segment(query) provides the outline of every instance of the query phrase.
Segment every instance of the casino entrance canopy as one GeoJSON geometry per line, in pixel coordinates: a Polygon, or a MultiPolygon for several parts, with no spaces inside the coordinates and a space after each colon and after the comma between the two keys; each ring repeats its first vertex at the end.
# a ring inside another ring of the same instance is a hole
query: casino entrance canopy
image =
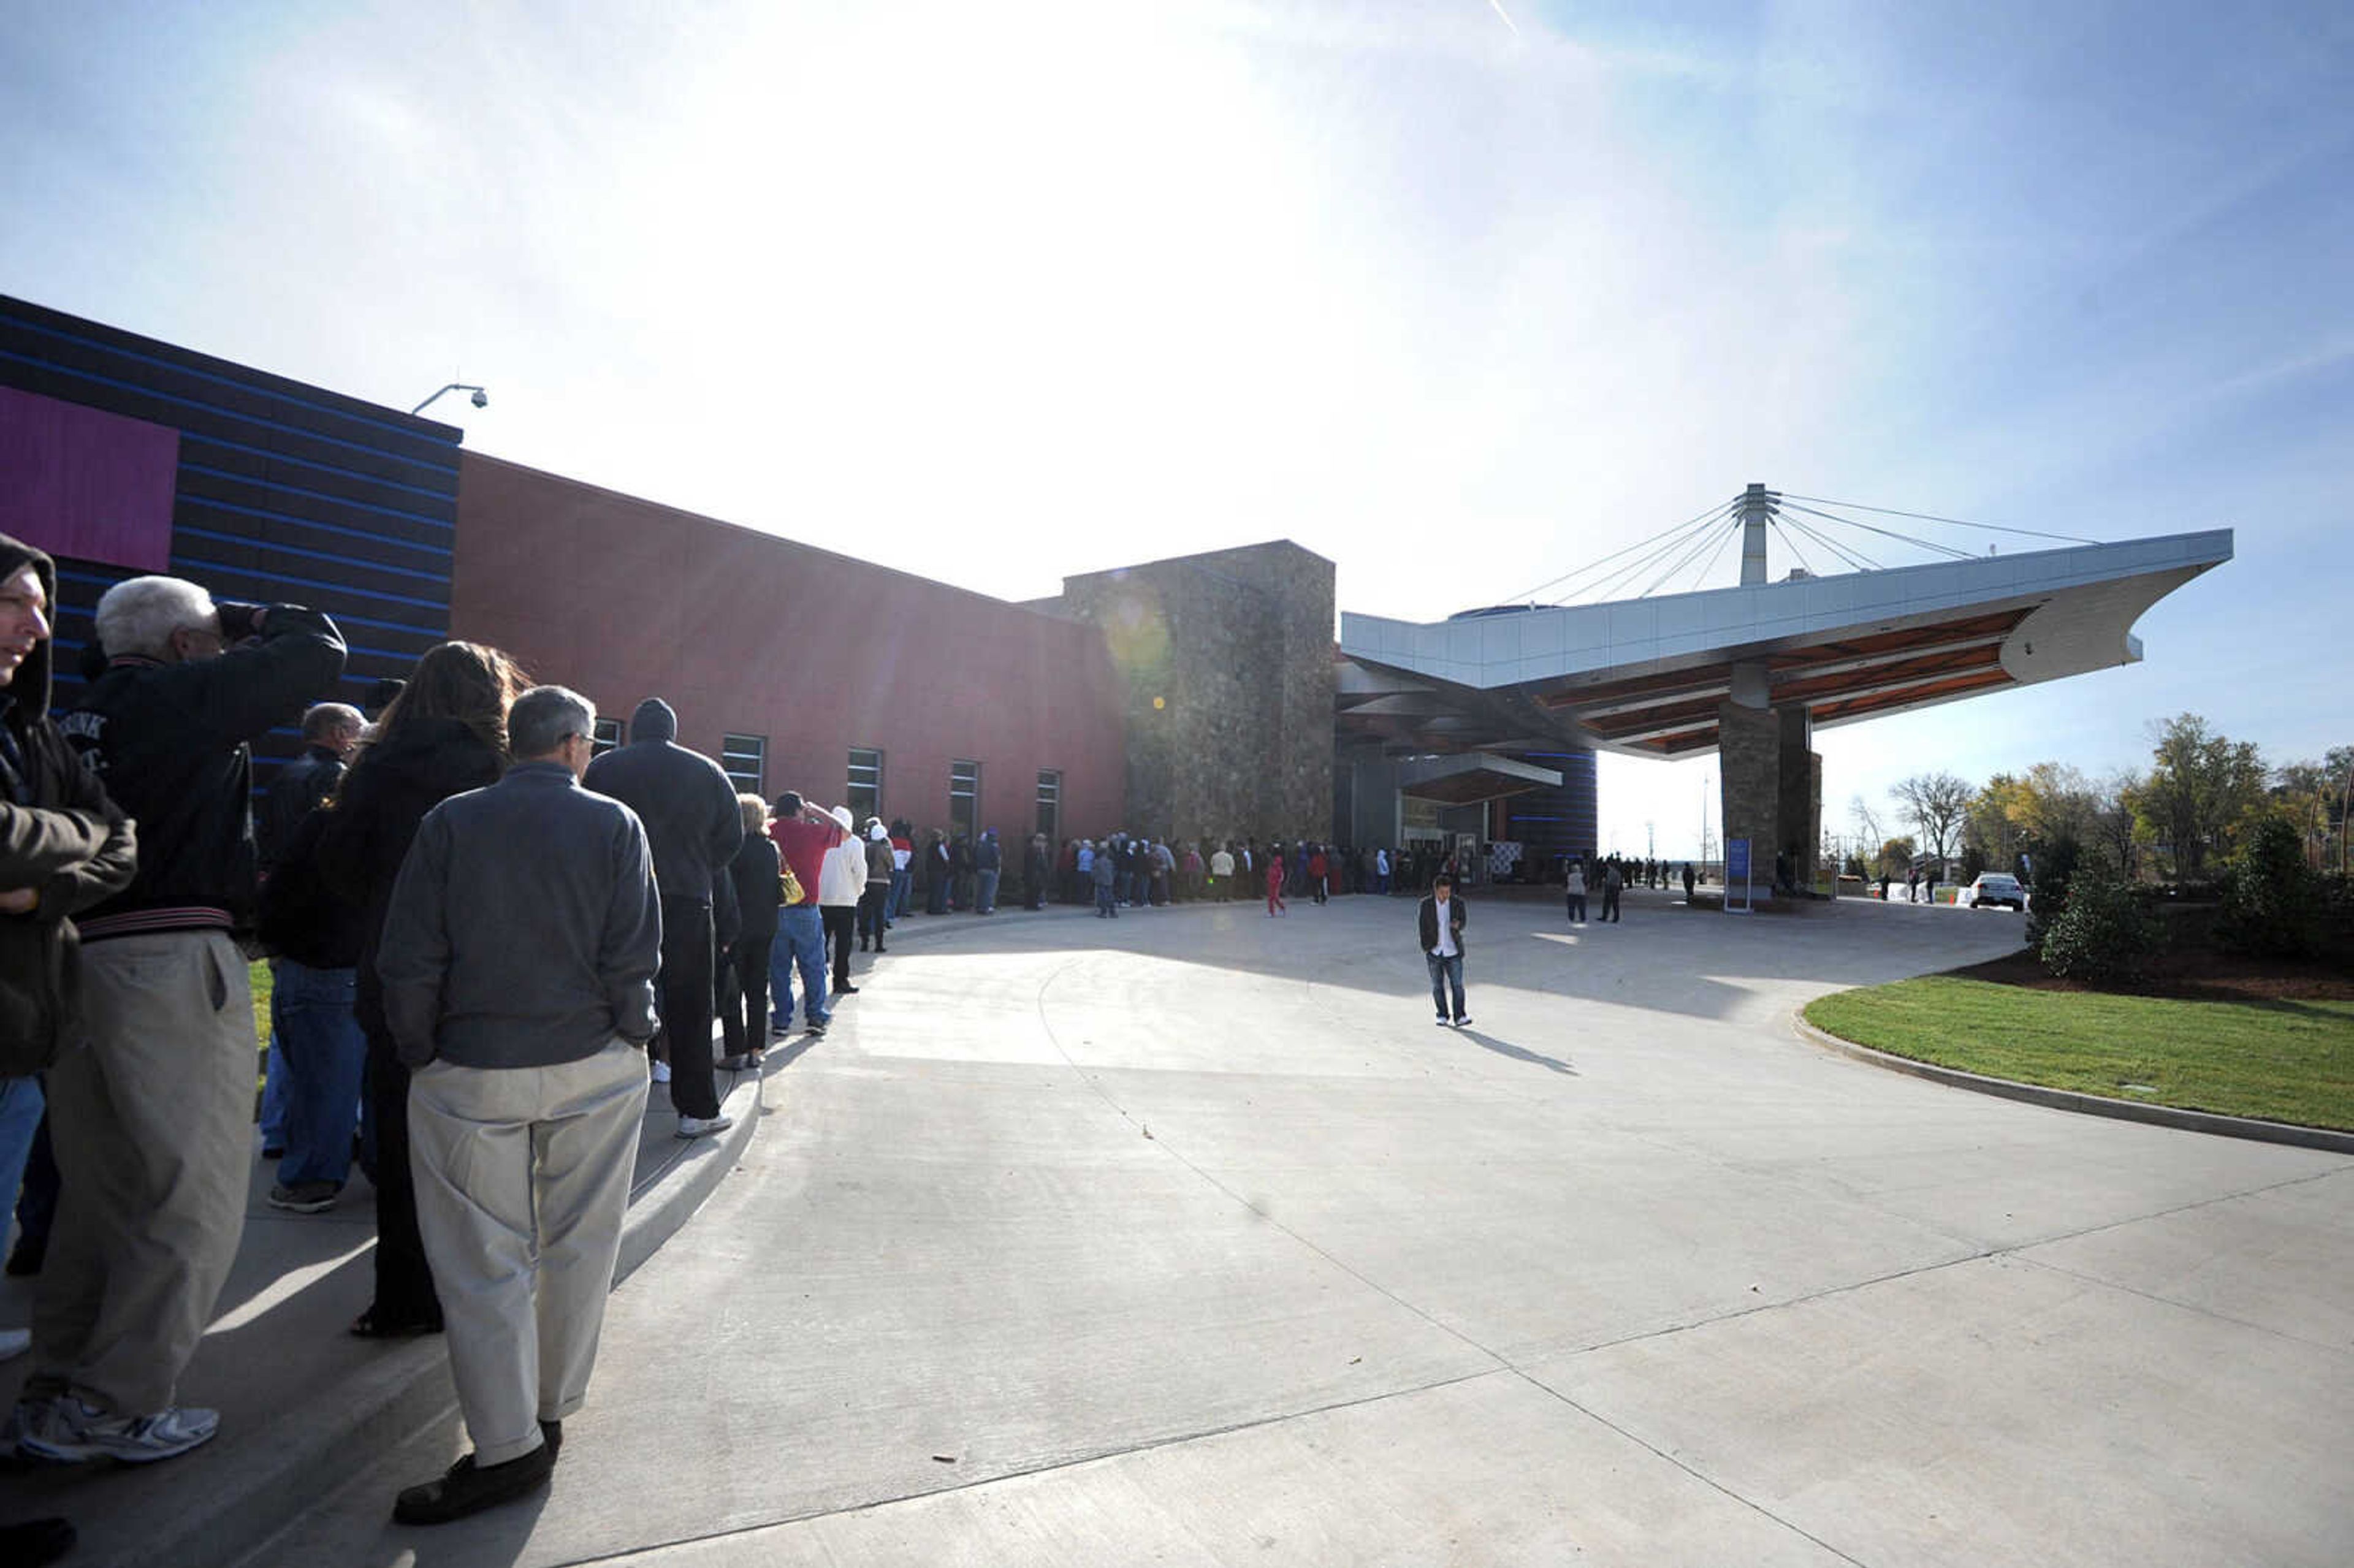
{"type": "Polygon", "coordinates": [[[1580,606],[1510,607],[1425,624],[1352,613],[1342,614],[1335,715],[1341,741],[1394,756],[1590,747],[1637,756],[1681,758],[1717,750],[1723,705],[1805,710],[1810,726],[1837,726],[2134,662],[2143,656],[2133,623],[2162,596],[2232,556],[2232,533],[2219,530],[1867,571],[1580,606]]]}

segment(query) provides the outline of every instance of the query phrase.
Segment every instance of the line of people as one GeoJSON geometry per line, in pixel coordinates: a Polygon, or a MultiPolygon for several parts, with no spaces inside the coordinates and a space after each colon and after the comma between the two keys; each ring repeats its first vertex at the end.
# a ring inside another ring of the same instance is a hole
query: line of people
{"type": "MultiPolygon", "coordinates": [[[[0,1192],[14,1195],[36,1142],[53,1152],[55,1219],[21,1237],[11,1272],[39,1274],[31,1329],[0,1336],[0,1351],[34,1361],[0,1440],[19,1460],[152,1464],[214,1437],[219,1415],[177,1398],[240,1241],[254,1119],[255,1017],[244,939],[270,951],[272,1205],[303,1213],[331,1207],[358,1162],[376,1195],[372,1298],[350,1330],[375,1340],[442,1331],[474,1450],[446,1474],[401,1493],[395,1516],[419,1524],[461,1517],[544,1482],[588,1379],[650,1079],[648,1054],[663,1056],[682,1138],[725,1128],[712,1055],[714,1012],[720,1013],[728,1067],[755,1066],[800,978],[804,1025],[822,1033],[832,997],[855,992],[848,958],[861,907],[876,950],[908,861],[879,821],[854,834],[847,812],[740,796],[716,762],[677,744],[675,715],[658,699],[640,705],[627,745],[596,757],[594,705],[561,686],[536,686],[499,650],[455,641],[428,650],[373,726],[332,695],[345,675],[345,642],[329,617],[300,606],[232,604],[180,577],[134,577],[101,596],[80,706],[49,713],[55,567],[40,551],[0,535],[0,1192]],[[305,749],[254,810],[251,743],[300,718],[305,749]]],[[[41,1562],[71,1543],[69,1525],[38,1520],[0,1529],[0,1560],[41,1562]]]]}

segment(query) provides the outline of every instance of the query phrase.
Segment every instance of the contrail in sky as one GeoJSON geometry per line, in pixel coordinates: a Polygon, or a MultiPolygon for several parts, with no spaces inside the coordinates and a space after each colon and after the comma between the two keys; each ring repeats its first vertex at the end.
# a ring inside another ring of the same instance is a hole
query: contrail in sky
{"type": "Polygon", "coordinates": [[[1517,38],[1520,35],[1518,27],[1505,9],[1500,0],[1490,0],[1490,6],[1517,38]]]}

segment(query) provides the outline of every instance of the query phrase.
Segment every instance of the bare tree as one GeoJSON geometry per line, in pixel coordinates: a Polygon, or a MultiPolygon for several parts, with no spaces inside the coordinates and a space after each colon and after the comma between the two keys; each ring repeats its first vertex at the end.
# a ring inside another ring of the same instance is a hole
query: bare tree
{"type": "Polygon", "coordinates": [[[1916,828],[1930,854],[1941,863],[1946,860],[1949,847],[1978,791],[1967,780],[1943,771],[1909,777],[1893,787],[1892,795],[1916,828]]]}
{"type": "Polygon", "coordinates": [[[1850,808],[1850,815],[1859,841],[1866,846],[1877,845],[1884,842],[1881,823],[1863,796],[1858,793],[1851,798],[1850,808]]]}

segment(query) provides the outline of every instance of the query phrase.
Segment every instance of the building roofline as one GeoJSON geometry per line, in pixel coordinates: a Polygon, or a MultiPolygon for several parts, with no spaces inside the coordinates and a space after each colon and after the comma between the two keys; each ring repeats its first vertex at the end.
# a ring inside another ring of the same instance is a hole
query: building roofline
{"type": "Polygon", "coordinates": [[[979,600],[991,606],[1069,623],[1073,619],[1017,600],[1007,599],[881,563],[811,544],[755,526],[719,518],[535,467],[474,449],[461,449],[460,506],[463,508],[463,473],[472,464],[492,464],[567,488],[657,512],[669,517],[733,531],[790,550],[827,558],[979,600]]]}

